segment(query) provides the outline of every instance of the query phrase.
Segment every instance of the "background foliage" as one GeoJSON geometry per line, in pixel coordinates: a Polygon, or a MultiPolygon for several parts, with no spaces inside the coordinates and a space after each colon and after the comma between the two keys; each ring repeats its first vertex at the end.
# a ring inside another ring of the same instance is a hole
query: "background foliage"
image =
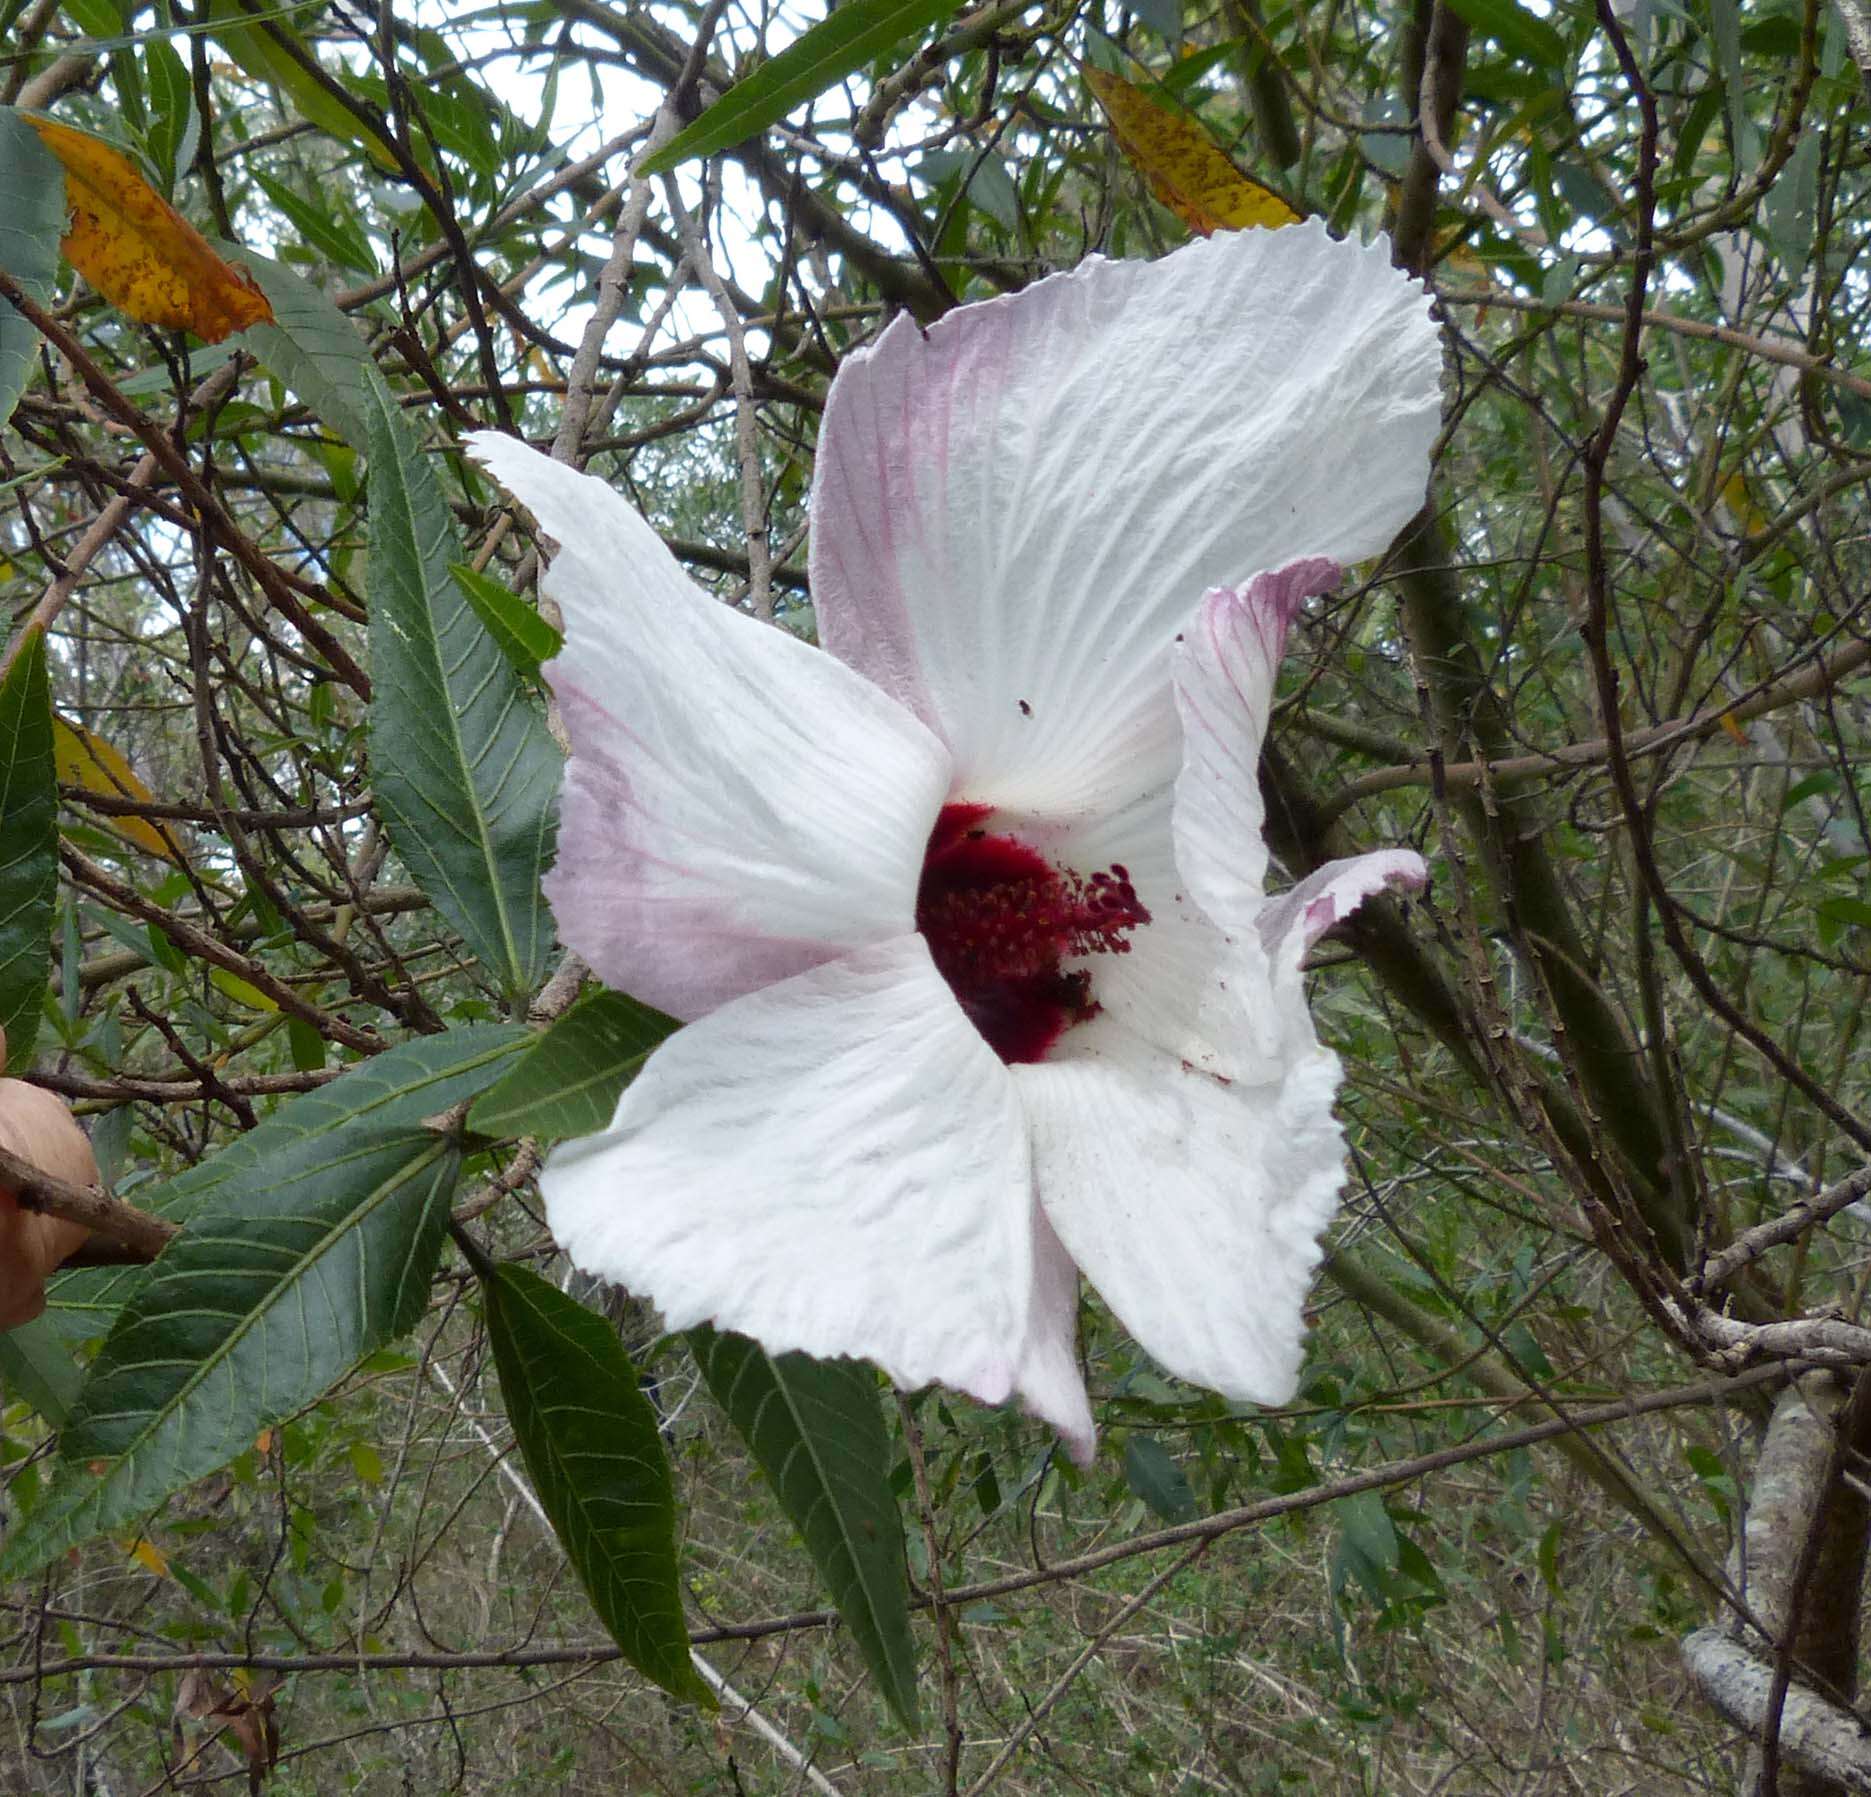
{"type": "Polygon", "coordinates": [[[0,707],[0,1010],[21,1072],[73,1102],[141,1250],[61,1276],[44,1319],[0,1339],[7,1512],[0,1670],[8,1790],[149,1794],[270,1778],[273,1791],[1828,1791],[1789,1745],[1803,1685],[1852,1701],[1868,1404],[1848,1402],[1819,1459],[1830,1507],[1796,1516],[1764,1748],[1752,1762],[1678,1651],[1704,1624],[1749,1639],[1732,1565],[1768,1404],[1794,1372],[1871,1363],[1864,1299],[1871,915],[1863,744],[1871,365],[1862,346],[1871,30],[1856,0],[1401,0],[994,0],[984,7],[562,1],[370,11],[341,0],[0,0],[0,98],[105,138],[256,282],[273,315],[210,345],[58,262],[60,142],[0,113],[0,400],[0,585],[15,643],[0,707]],[[532,1182],[543,1142],[588,1127],[667,1024],[620,999],[577,997],[538,894],[558,767],[536,670],[557,639],[530,602],[537,548],[454,444],[473,425],[513,428],[617,482],[722,598],[811,634],[802,519],[828,375],[894,309],[928,318],[1100,252],[1151,256],[1216,223],[1276,225],[1297,211],[1393,243],[1440,300],[1449,408],[1425,516],[1297,634],[1264,770],[1275,848],[1290,875],[1351,848],[1414,840],[1435,873],[1426,901],[1370,907],[1317,953],[1316,1015],[1346,1062],[1355,1187],[1320,1285],[1307,1384],[1286,1412],[1241,1411],[1164,1379],[1090,1301],[1085,1340],[1104,1449],[1083,1476],[1025,1421],[702,1337],[664,1338],[634,1304],[570,1277],[544,1231],[532,1182]],[[658,144],[674,180],[631,171],[658,144]]]}

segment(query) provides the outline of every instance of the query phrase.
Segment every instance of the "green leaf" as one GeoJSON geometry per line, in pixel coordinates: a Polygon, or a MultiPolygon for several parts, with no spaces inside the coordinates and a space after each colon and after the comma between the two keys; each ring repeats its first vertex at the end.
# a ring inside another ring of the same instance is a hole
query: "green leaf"
{"type": "Polygon", "coordinates": [[[0,1026],[6,1032],[5,1065],[16,1070],[28,1066],[50,976],[52,931],[57,897],[57,795],[50,705],[43,632],[35,626],[23,640],[0,690],[0,1026]]]}
{"type": "Polygon", "coordinates": [[[656,1411],[639,1388],[637,1373],[612,1326],[530,1270],[501,1264],[482,1268],[486,1320],[506,1407],[534,1488],[601,1621],[634,1667],[677,1697],[714,1709],[715,1699],[693,1668],[678,1582],[674,1492],[656,1411]]]}
{"type": "Polygon", "coordinates": [[[386,172],[396,172],[398,164],[384,141],[321,85],[283,46],[281,40],[289,42],[310,57],[311,51],[304,38],[294,31],[279,8],[256,5],[248,10],[236,0],[206,0],[197,14],[233,62],[248,75],[278,89],[286,103],[287,115],[301,117],[335,139],[357,145],[386,172]]]}
{"type": "Polygon", "coordinates": [[[1343,1589],[1348,1575],[1356,1578],[1375,1602],[1381,1605],[1390,1602],[1391,1588],[1388,1576],[1397,1567],[1400,1541],[1379,1492],[1362,1492],[1339,1501],[1335,1508],[1341,1530],[1330,1573],[1331,1588],[1336,1597],[1343,1589]]]}
{"type": "Polygon", "coordinates": [[[909,37],[954,12],[954,0],[851,0],[731,88],[659,150],[638,165],[639,175],[663,173],[691,159],[711,155],[747,140],[909,37]]]}
{"type": "Polygon", "coordinates": [[[450,570],[471,607],[517,671],[529,677],[537,673],[541,664],[559,654],[563,645],[563,636],[532,607],[497,581],[465,563],[455,563],[450,570]]]}
{"type": "Polygon", "coordinates": [[[22,1399],[53,1426],[63,1426],[77,1399],[82,1377],[61,1330],[44,1315],[0,1334],[0,1390],[22,1399]]]}
{"type": "Polygon", "coordinates": [[[321,290],[281,265],[243,248],[242,258],[274,309],[274,323],[248,327],[241,340],[314,413],[359,452],[367,448],[369,432],[363,393],[371,369],[367,349],[352,323],[321,290]]]}
{"type": "Polygon", "coordinates": [[[0,1578],[21,1576],[77,1542],[143,1517],[172,1493],[221,1467],[249,1445],[257,1432],[321,1397],[369,1351],[411,1328],[427,1309],[429,1281],[444,1238],[460,1152],[453,1138],[419,1126],[311,1135],[281,1146],[226,1210],[203,1210],[165,1250],[107,1338],[59,1442],[65,1471],[50,1500],[0,1553],[0,1578]]]}
{"type": "Polygon", "coordinates": [[[470,1115],[471,1129],[498,1138],[526,1136],[563,1139],[592,1133],[610,1123],[620,1095],[656,1047],[680,1024],[616,991],[599,990],[584,997],[537,1038],[531,1052],[476,1103],[470,1115]]]}
{"type": "MultiPolygon", "coordinates": [[[[217,1154],[162,1184],[137,1192],[138,1205],[184,1225],[209,1212],[238,1210],[244,1192],[264,1184],[269,1171],[306,1139],[317,1137],[338,1148],[409,1128],[476,1096],[502,1075],[518,1052],[536,1038],[519,1025],[471,1025],[407,1042],[350,1069],[343,1077],[292,1100],[217,1154]]],[[[152,1276],[151,1268],[88,1268],[60,1274],[50,1283],[48,1313],[74,1339],[103,1335],[123,1306],[133,1300],[152,1276]]]]}
{"type": "Polygon", "coordinates": [[[396,847],[413,876],[514,1004],[535,988],[544,974],[555,935],[540,883],[552,857],[561,762],[539,709],[448,571],[462,557],[454,521],[432,470],[405,428],[392,395],[373,369],[363,385],[369,433],[367,476],[373,697],[370,709],[370,757],[376,802],[396,847]]]}
{"type": "Polygon", "coordinates": [[[1448,0],[1454,11],[1474,28],[1494,38],[1509,53],[1534,66],[1557,74],[1564,70],[1567,58],[1564,41],[1552,24],[1524,9],[1516,0],[1448,0]]]}
{"type": "Polygon", "coordinates": [[[889,1479],[891,1455],[874,1374],[864,1363],[818,1360],[796,1353],[772,1356],[747,1337],[701,1328],[687,1337],[709,1388],[748,1445],[798,1532],[890,1709],[909,1731],[917,1728],[916,1679],[901,1521],[889,1479]]]}
{"type": "Polygon", "coordinates": [[[375,278],[379,270],[367,238],[352,221],[301,197],[257,168],[250,173],[275,206],[284,214],[306,243],[340,267],[375,278]]]}
{"type": "Polygon", "coordinates": [[[144,46],[143,54],[148,73],[152,116],[144,139],[162,180],[162,191],[172,196],[176,181],[191,168],[199,145],[201,129],[190,72],[168,40],[155,37],[144,46]]]}
{"type": "MultiPolygon", "coordinates": [[[[0,108],[0,265],[36,302],[47,303],[55,280],[67,210],[63,167],[13,108],[0,108]]],[[[9,420],[29,377],[39,335],[9,303],[0,300],[0,425],[9,420]]]]}
{"type": "Polygon", "coordinates": [[[1871,929],[1871,902],[1848,896],[1837,896],[1823,900],[1814,907],[1818,915],[1839,924],[1871,929]]]}
{"type": "Polygon", "coordinates": [[[1153,1513],[1169,1523],[1192,1521],[1200,1511],[1186,1474],[1154,1436],[1133,1431],[1126,1438],[1123,1455],[1124,1472],[1131,1489],[1153,1513]]]}

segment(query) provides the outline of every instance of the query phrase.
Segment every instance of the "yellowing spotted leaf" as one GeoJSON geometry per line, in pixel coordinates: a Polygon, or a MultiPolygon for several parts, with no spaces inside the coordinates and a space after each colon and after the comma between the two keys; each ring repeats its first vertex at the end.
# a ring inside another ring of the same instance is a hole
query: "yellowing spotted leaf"
{"type": "Polygon", "coordinates": [[[137,321],[172,328],[187,328],[206,341],[218,342],[237,330],[273,319],[270,304],[249,275],[225,261],[151,186],[128,156],[107,142],[55,120],[22,114],[65,169],[70,225],[60,247],[69,261],[106,299],[137,321]]]}
{"type": "Polygon", "coordinates": [[[1744,473],[1738,469],[1727,477],[1721,488],[1721,495],[1728,509],[1748,537],[1758,536],[1767,530],[1771,521],[1754,500],[1744,473]]]}
{"type": "Polygon", "coordinates": [[[166,1557],[158,1547],[146,1538],[138,1538],[129,1548],[130,1557],[155,1576],[166,1578],[169,1574],[169,1566],[166,1557]]]}
{"type": "MultiPolygon", "coordinates": [[[[59,782],[101,795],[154,803],[154,797],[119,750],[96,734],[56,714],[52,717],[55,767],[59,782]]],[[[144,818],[126,815],[108,815],[99,820],[108,828],[151,855],[180,864],[181,857],[159,830],[144,818]]]]}
{"type": "Polygon", "coordinates": [[[1087,65],[1082,73],[1101,106],[1126,157],[1147,178],[1156,196],[1193,230],[1205,236],[1219,229],[1276,228],[1298,222],[1300,215],[1275,193],[1242,173],[1196,120],[1172,110],[1118,75],[1087,65]]]}

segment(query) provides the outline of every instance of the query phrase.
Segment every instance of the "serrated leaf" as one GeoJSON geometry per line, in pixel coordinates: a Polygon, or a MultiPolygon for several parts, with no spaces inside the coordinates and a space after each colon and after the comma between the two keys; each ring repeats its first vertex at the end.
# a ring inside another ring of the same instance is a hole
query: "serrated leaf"
{"type": "Polygon", "coordinates": [[[34,627],[22,641],[0,689],[0,1027],[5,1033],[4,1063],[15,1071],[29,1066],[51,968],[51,940],[57,897],[57,797],[48,678],[42,630],[34,627]]]}
{"type": "Polygon", "coordinates": [[[502,1080],[478,1100],[469,1116],[472,1129],[496,1138],[527,1136],[562,1139],[589,1134],[610,1123],[620,1095],[656,1047],[681,1025],[620,993],[601,989],[584,997],[536,1039],[533,1049],[502,1080]]]}
{"type": "Polygon", "coordinates": [[[513,666],[524,675],[536,674],[541,664],[561,653],[563,637],[536,609],[495,580],[465,563],[456,563],[450,569],[465,598],[513,666]]]}
{"type": "Polygon", "coordinates": [[[613,1326],[528,1269],[499,1264],[482,1268],[485,1315],[506,1408],[536,1493],[600,1620],[634,1667],[677,1697],[714,1709],[715,1699],[693,1668],[678,1582],[673,1486],[655,1409],[639,1389],[637,1374],[613,1326]]]}
{"type": "MultiPolygon", "coordinates": [[[[519,1025],[471,1025],[406,1042],[350,1069],[343,1077],[293,1099],[215,1155],[158,1186],[138,1190],[137,1204],[177,1223],[188,1224],[199,1214],[239,1209],[243,1193],[264,1182],[270,1169],[305,1139],[316,1136],[336,1145],[409,1129],[476,1096],[502,1075],[514,1056],[534,1038],[519,1025]]],[[[102,1335],[151,1278],[151,1268],[82,1269],[60,1274],[51,1282],[46,1319],[76,1341],[102,1335]]]]}
{"type": "MultiPolygon", "coordinates": [[[[154,803],[154,796],[132,768],[123,753],[101,736],[54,713],[50,722],[57,780],[103,796],[154,803]]],[[[183,858],[158,829],[146,819],[129,815],[102,815],[100,825],[153,856],[181,865],[183,858]]]]}
{"type": "Polygon", "coordinates": [[[1195,119],[1163,104],[1121,76],[1088,64],[1082,72],[1128,159],[1145,175],[1157,197],[1193,230],[1206,236],[1218,229],[1278,228],[1297,222],[1300,215],[1269,188],[1242,173],[1195,119]]]}
{"type": "Polygon", "coordinates": [[[540,885],[552,857],[560,760],[539,709],[449,573],[461,553],[454,521],[433,473],[412,441],[389,391],[372,368],[362,385],[367,423],[372,683],[369,735],[374,795],[393,842],[416,880],[513,1003],[537,987],[552,951],[555,930],[540,885]]]}
{"type": "Polygon", "coordinates": [[[850,0],[743,79],[637,168],[640,175],[666,172],[691,159],[708,156],[741,143],[823,93],[850,74],[896,47],[904,39],[955,12],[955,0],[850,0]]]}
{"type": "Polygon", "coordinates": [[[369,430],[364,404],[364,385],[369,373],[368,349],[350,320],[320,289],[275,261],[249,255],[252,273],[273,306],[274,322],[250,329],[244,343],[289,389],[356,452],[367,450],[369,430]]]}
{"type": "Polygon", "coordinates": [[[145,1517],[172,1493],[219,1468],[243,1450],[258,1431],[321,1397],[367,1353],[413,1326],[427,1306],[429,1278],[441,1249],[460,1153],[451,1139],[420,1126],[317,1134],[280,1144],[225,1210],[203,1210],[166,1249],[104,1343],[59,1441],[64,1472],[50,1499],[0,1551],[0,1577],[20,1576],[77,1542],[145,1517]]]}
{"type": "MultiPolygon", "coordinates": [[[[0,265],[37,303],[46,304],[51,296],[66,217],[61,171],[56,159],[18,112],[0,107],[0,265]]],[[[10,418],[31,372],[39,336],[10,303],[0,299],[0,426],[10,418]]]]}
{"type": "Polygon", "coordinates": [[[230,264],[159,194],[127,154],[110,143],[58,121],[31,114],[20,114],[63,166],[70,223],[60,246],[65,256],[108,301],[139,322],[189,330],[211,343],[271,316],[267,300],[246,272],[230,264]]]}
{"type": "Polygon", "coordinates": [[[1504,50],[1535,67],[1557,74],[1564,69],[1567,54],[1564,41],[1551,23],[1527,11],[1515,0],[1448,0],[1454,12],[1474,28],[1493,38],[1504,50]]]}
{"type": "Polygon", "coordinates": [[[1153,1513],[1169,1523],[1192,1521],[1199,1513],[1194,1493],[1184,1472],[1154,1436],[1132,1431],[1125,1441],[1123,1456],[1124,1471],[1131,1489],[1153,1513]]]}
{"type": "Polygon", "coordinates": [[[892,1711],[907,1730],[917,1729],[916,1678],[901,1520],[889,1479],[891,1455],[875,1377],[867,1366],[853,1361],[819,1361],[798,1353],[771,1356],[747,1337],[700,1327],[687,1336],[711,1392],[749,1446],[826,1583],[827,1590],[892,1711]]]}

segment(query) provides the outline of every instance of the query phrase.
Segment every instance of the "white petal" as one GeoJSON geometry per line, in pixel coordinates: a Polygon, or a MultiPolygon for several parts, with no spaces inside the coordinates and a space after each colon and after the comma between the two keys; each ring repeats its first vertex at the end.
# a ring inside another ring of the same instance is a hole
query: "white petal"
{"type": "Polygon", "coordinates": [[[1090,260],[1014,295],[958,310],[923,331],[905,317],[843,366],[827,403],[813,501],[812,588],[823,641],[936,728],[957,757],[957,791],[977,800],[1064,816],[1173,776],[1161,718],[1169,643],[1203,591],[1310,554],[1351,562],[1379,551],[1421,502],[1438,414],[1438,346],[1421,287],[1391,269],[1386,246],[1335,243],[1316,224],[1218,235],[1152,263],[1090,260]]]}
{"type": "Polygon", "coordinates": [[[1421,856],[1412,849],[1387,849],[1329,862],[1266,904],[1256,919],[1256,929],[1272,963],[1280,970],[1296,970],[1308,948],[1336,923],[1348,916],[1367,898],[1386,888],[1420,890],[1427,882],[1427,868],[1421,856]]]}
{"type": "Polygon", "coordinates": [[[573,744],[562,800],[558,862],[546,885],[562,937],[606,982],[685,1019],[861,945],[887,940],[910,928],[927,833],[948,789],[948,759],[940,744],[909,714],[834,658],[712,599],[689,581],[650,526],[605,483],[563,467],[507,436],[479,432],[469,440],[473,452],[561,544],[543,584],[565,613],[566,651],[546,668],[573,744]]]}
{"type": "Polygon", "coordinates": [[[1245,925],[1260,908],[1267,858],[1257,769],[1289,625],[1306,598],[1333,589],[1341,574],[1336,563],[1314,557],[1256,576],[1240,589],[1218,588],[1205,594],[1193,620],[1180,637],[1173,660],[1175,701],[1183,732],[1183,763],[1175,783],[1173,821],[1176,863],[1191,893],[1216,925],[1225,930],[1245,925]]]}
{"type": "Polygon", "coordinates": [[[541,1179],[553,1234],[578,1266],[655,1300],[672,1329],[710,1320],[759,1339],[768,1349],[871,1358],[907,1388],[938,1380],[994,1404],[1016,1396],[1086,1450],[1091,1423],[1074,1356],[1075,1311],[1061,1282],[1061,1259],[1038,1232],[1024,1127],[1008,1072],[960,1012],[919,935],[867,948],[731,1003],[669,1039],[625,1093],[609,1130],[557,1150],[541,1179]]]}
{"type": "Polygon", "coordinates": [[[1317,1237],[1330,1220],[1343,1179],[1341,1137],[1330,1107],[1338,1078],[1337,1060],[1315,1044],[1268,1084],[1229,1083],[1183,1066],[1134,1042],[1126,1057],[1020,1065],[1011,1070],[1028,1117],[1040,1200],[1066,1248],[1119,1319],[1162,1366],[1185,1379],[1235,1398],[1276,1405],[1291,1398],[1301,1358],[1304,1303],[1320,1253],[1317,1237]]]}

